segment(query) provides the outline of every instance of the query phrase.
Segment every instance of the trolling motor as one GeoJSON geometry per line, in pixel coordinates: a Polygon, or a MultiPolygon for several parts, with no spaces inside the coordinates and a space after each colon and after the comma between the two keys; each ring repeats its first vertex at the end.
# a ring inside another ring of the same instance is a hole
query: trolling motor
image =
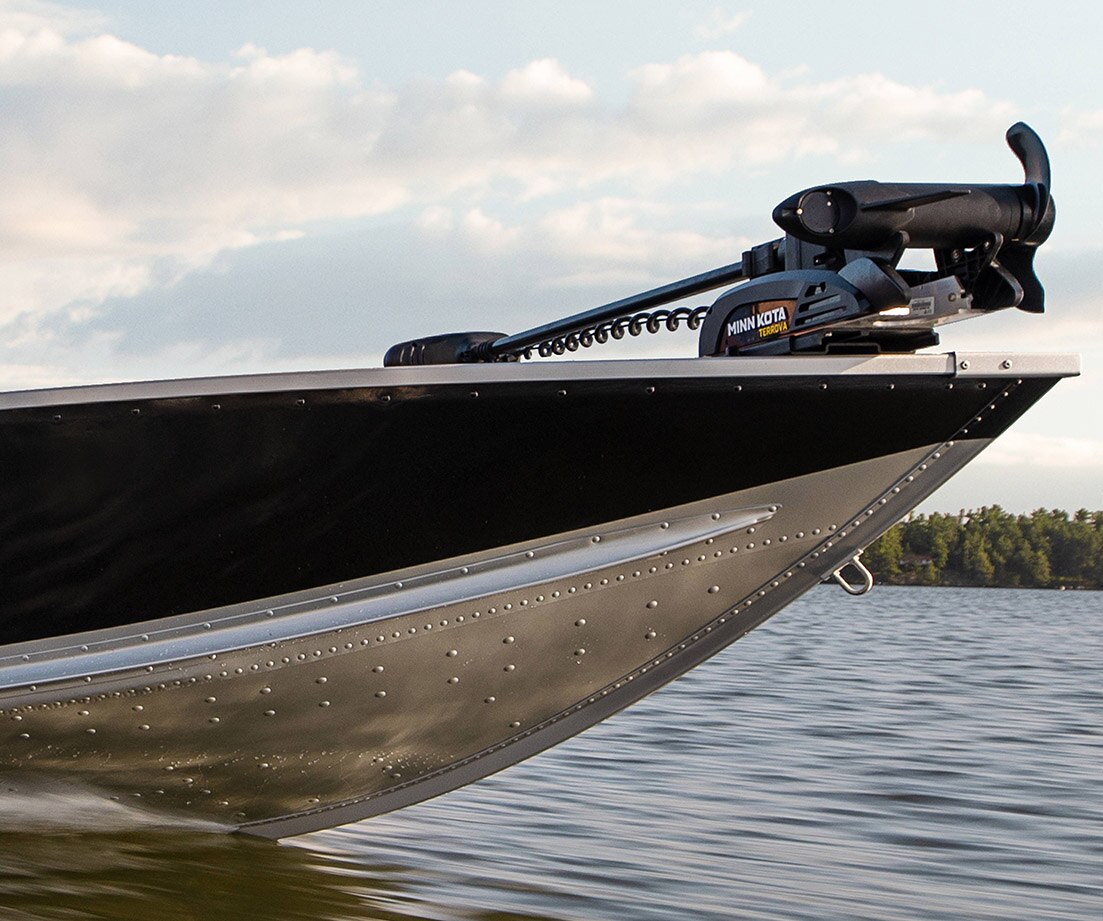
{"type": "Polygon", "coordinates": [[[844,352],[907,352],[938,344],[936,326],[1009,307],[1040,314],[1044,309],[1044,291],[1033,269],[1034,253],[1052,232],[1056,209],[1050,193],[1050,166],[1044,144],[1033,130],[1021,121],[1007,130],[1006,141],[1025,169],[1024,185],[882,183],[870,180],[818,186],[792,195],[775,208],[772,216],[786,236],[750,248],[738,262],[517,334],[482,332],[451,334],[400,343],[386,352],[386,366],[505,360],[555,355],[630,335],[688,326],[700,329],[700,356],[844,352]],[[745,280],[708,307],[663,308],[677,300],[745,280]],[[935,270],[900,269],[898,265],[907,249],[933,250],[935,270]]]}

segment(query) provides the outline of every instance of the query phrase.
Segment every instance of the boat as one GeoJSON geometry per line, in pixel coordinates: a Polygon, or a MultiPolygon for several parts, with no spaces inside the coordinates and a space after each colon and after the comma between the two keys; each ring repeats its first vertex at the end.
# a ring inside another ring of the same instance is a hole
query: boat
{"type": "Polygon", "coordinates": [[[517,334],[469,331],[396,344],[380,368],[115,384],[5,393],[0,402],[0,800],[58,787],[157,816],[277,839],[360,820],[437,796],[508,767],[594,725],[704,661],[825,580],[860,595],[873,585],[861,551],[983,450],[1060,379],[1079,373],[1076,356],[932,351],[942,324],[1013,307],[1040,314],[1045,300],[1032,260],[1054,224],[1048,160],[1038,135],[1020,122],[1007,135],[1026,172],[1023,185],[835,184],[806,190],[782,202],[773,213],[785,236],[753,248],[731,265],[517,334]],[[563,360],[567,353],[684,324],[701,331],[698,358],[563,360]],[[903,253],[932,249],[935,269],[900,269],[903,253]],[[670,306],[718,287],[725,290],[707,307],[670,306]]]}

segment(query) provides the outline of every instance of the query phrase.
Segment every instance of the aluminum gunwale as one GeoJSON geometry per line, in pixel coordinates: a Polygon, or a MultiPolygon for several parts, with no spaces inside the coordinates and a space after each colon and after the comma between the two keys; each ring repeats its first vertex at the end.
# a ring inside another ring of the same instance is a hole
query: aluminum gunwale
{"type": "Polygon", "coordinates": [[[1080,373],[1079,355],[1058,353],[1044,354],[951,352],[947,353],[863,356],[798,356],[514,362],[294,372],[89,385],[0,393],[0,411],[83,404],[215,395],[451,384],[501,383],[530,381],[782,377],[810,377],[916,375],[1027,377],[1074,376],[1080,373]]]}

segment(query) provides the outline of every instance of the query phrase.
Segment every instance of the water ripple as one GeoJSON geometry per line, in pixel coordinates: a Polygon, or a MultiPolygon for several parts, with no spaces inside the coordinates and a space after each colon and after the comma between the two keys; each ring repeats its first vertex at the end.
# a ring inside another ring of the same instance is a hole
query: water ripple
{"type": "Polygon", "coordinates": [[[22,919],[424,919],[430,921],[745,919],[1092,919],[1103,917],[1103,682],[1103,604],[1097,593],[885,588],[855,601],[827,588],[816,591],[711,662],[622,715],[525,764],[444,798],[366,822],[279,845],[193,830],[111,826],[111,831],[0,830],[0,918],[22,919]]]}

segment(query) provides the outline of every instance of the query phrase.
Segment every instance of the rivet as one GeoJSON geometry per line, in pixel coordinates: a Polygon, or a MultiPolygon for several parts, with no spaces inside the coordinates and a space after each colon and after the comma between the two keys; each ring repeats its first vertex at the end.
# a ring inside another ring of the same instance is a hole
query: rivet
{"type": "Polygon", "coordinates": [[[515,665],[511,664],[507,664],[502,670],[506,672],[511,672],[515,670],[515,665]]]}
{"type": "Polygon", "coordinates": [[[271,687],[261,687],[260,692],[262,694],[268,694],[272,691],[271,687]]]}
{"type": "Polygon", "coordinates": [[[209,704],[214,703],[216,702],[216,698],[212,696],[213,697],[209,697],[205,698],[205,702],[209,704]]]}
{"type": "Polygon", "coordinates": [[[454,685],[459,683],[459,678],[455,676],[448,678],[448,683],[454,685]]]}
{"type": "Polygon", "coordinates": [[[330,701],[326,700],[324,700],[319,703],[319,707],[324,708],[326,708],[330,706],[330,701]]]}
{"type": "Polygon", "coordinates": [[[143,731],[148,731],[151,727],[147,724],[140,724],[138,728],[143,731]]]}
{"type": "Polygon", "coordinates": [[[378,665],[373,667],[372,671],[375,673],[382,673],[384,670],[384,666],[378,665]]]}
{"type": "Polygon", "coordinates": [[[575,626],[578,627],[584,626],[587,622],[583,617],[575,621],[575,626]]]}
{"type": "Polygon", "coordinates": [[[657,600],[652,600],[647,603],[646,607],[649,609],[653,609],[657,608],[658,604],[657,600]]]}
{"type": "Polygon", "coordinates": [[[492,696],[487,696],[489,697],[484,698],[484,703],[493,703],[496,701],[496,697],[492,696]]]}
{"type": "Polygon", "coordinates": [[[386,691],[381,690],[376,692],[375,693],[374,697],[381,698],[385,698],[386,696],[386,691]]]}
{"type": "Polygon", "coordinates": [[[719,586],[713,585],[708,590],[708,594],[714,594],[719,592],[719,586]]]}
{"type": "Polygon", "coordinates": [[[218,717],[211,717],[208,721],[209,723],[216,724],[220,722],[220,718],[218,717]]]}
{"type": "Polygon", "coordinates": [[[521,725],[519,721],[512,721],[509,725],[510,728],[517,728],[521,725]]]}
{"type": "Polygon", "coordinates": [[[458,650],[454,649],[450,649],[446,654],[447,657],[454,657],[458,655],[458,650]]]}
{"type": "Polygon", "coordinates": [[[586,648],[579,648],[574,651],[574,656],[581,656],[586,654],[586,648]]]}
{"type": "Polygon", "coordinates": [[[316,683],[319,684],[323,684],[327,683],[328,678],[324,677],[320,677],[316,679],[316,683]]]}
{"type": "Polygon", "coordinates": [[[657,636],[656,631],[650,629],[645,635],[645,639],[653,639],[657,636]]]}
{"type": "Polygon", "coordinates": [[[264,715],[270,717],[274,716],[277,712],[274,710],[269,709],[269,710],[264,711],[264,715]]]}
{"type": "Polygon", "coordinates": [[[515,642],[515,638],[511,635],[504,638],[503,641],[504,644],[511,644],[515,642]]]}

